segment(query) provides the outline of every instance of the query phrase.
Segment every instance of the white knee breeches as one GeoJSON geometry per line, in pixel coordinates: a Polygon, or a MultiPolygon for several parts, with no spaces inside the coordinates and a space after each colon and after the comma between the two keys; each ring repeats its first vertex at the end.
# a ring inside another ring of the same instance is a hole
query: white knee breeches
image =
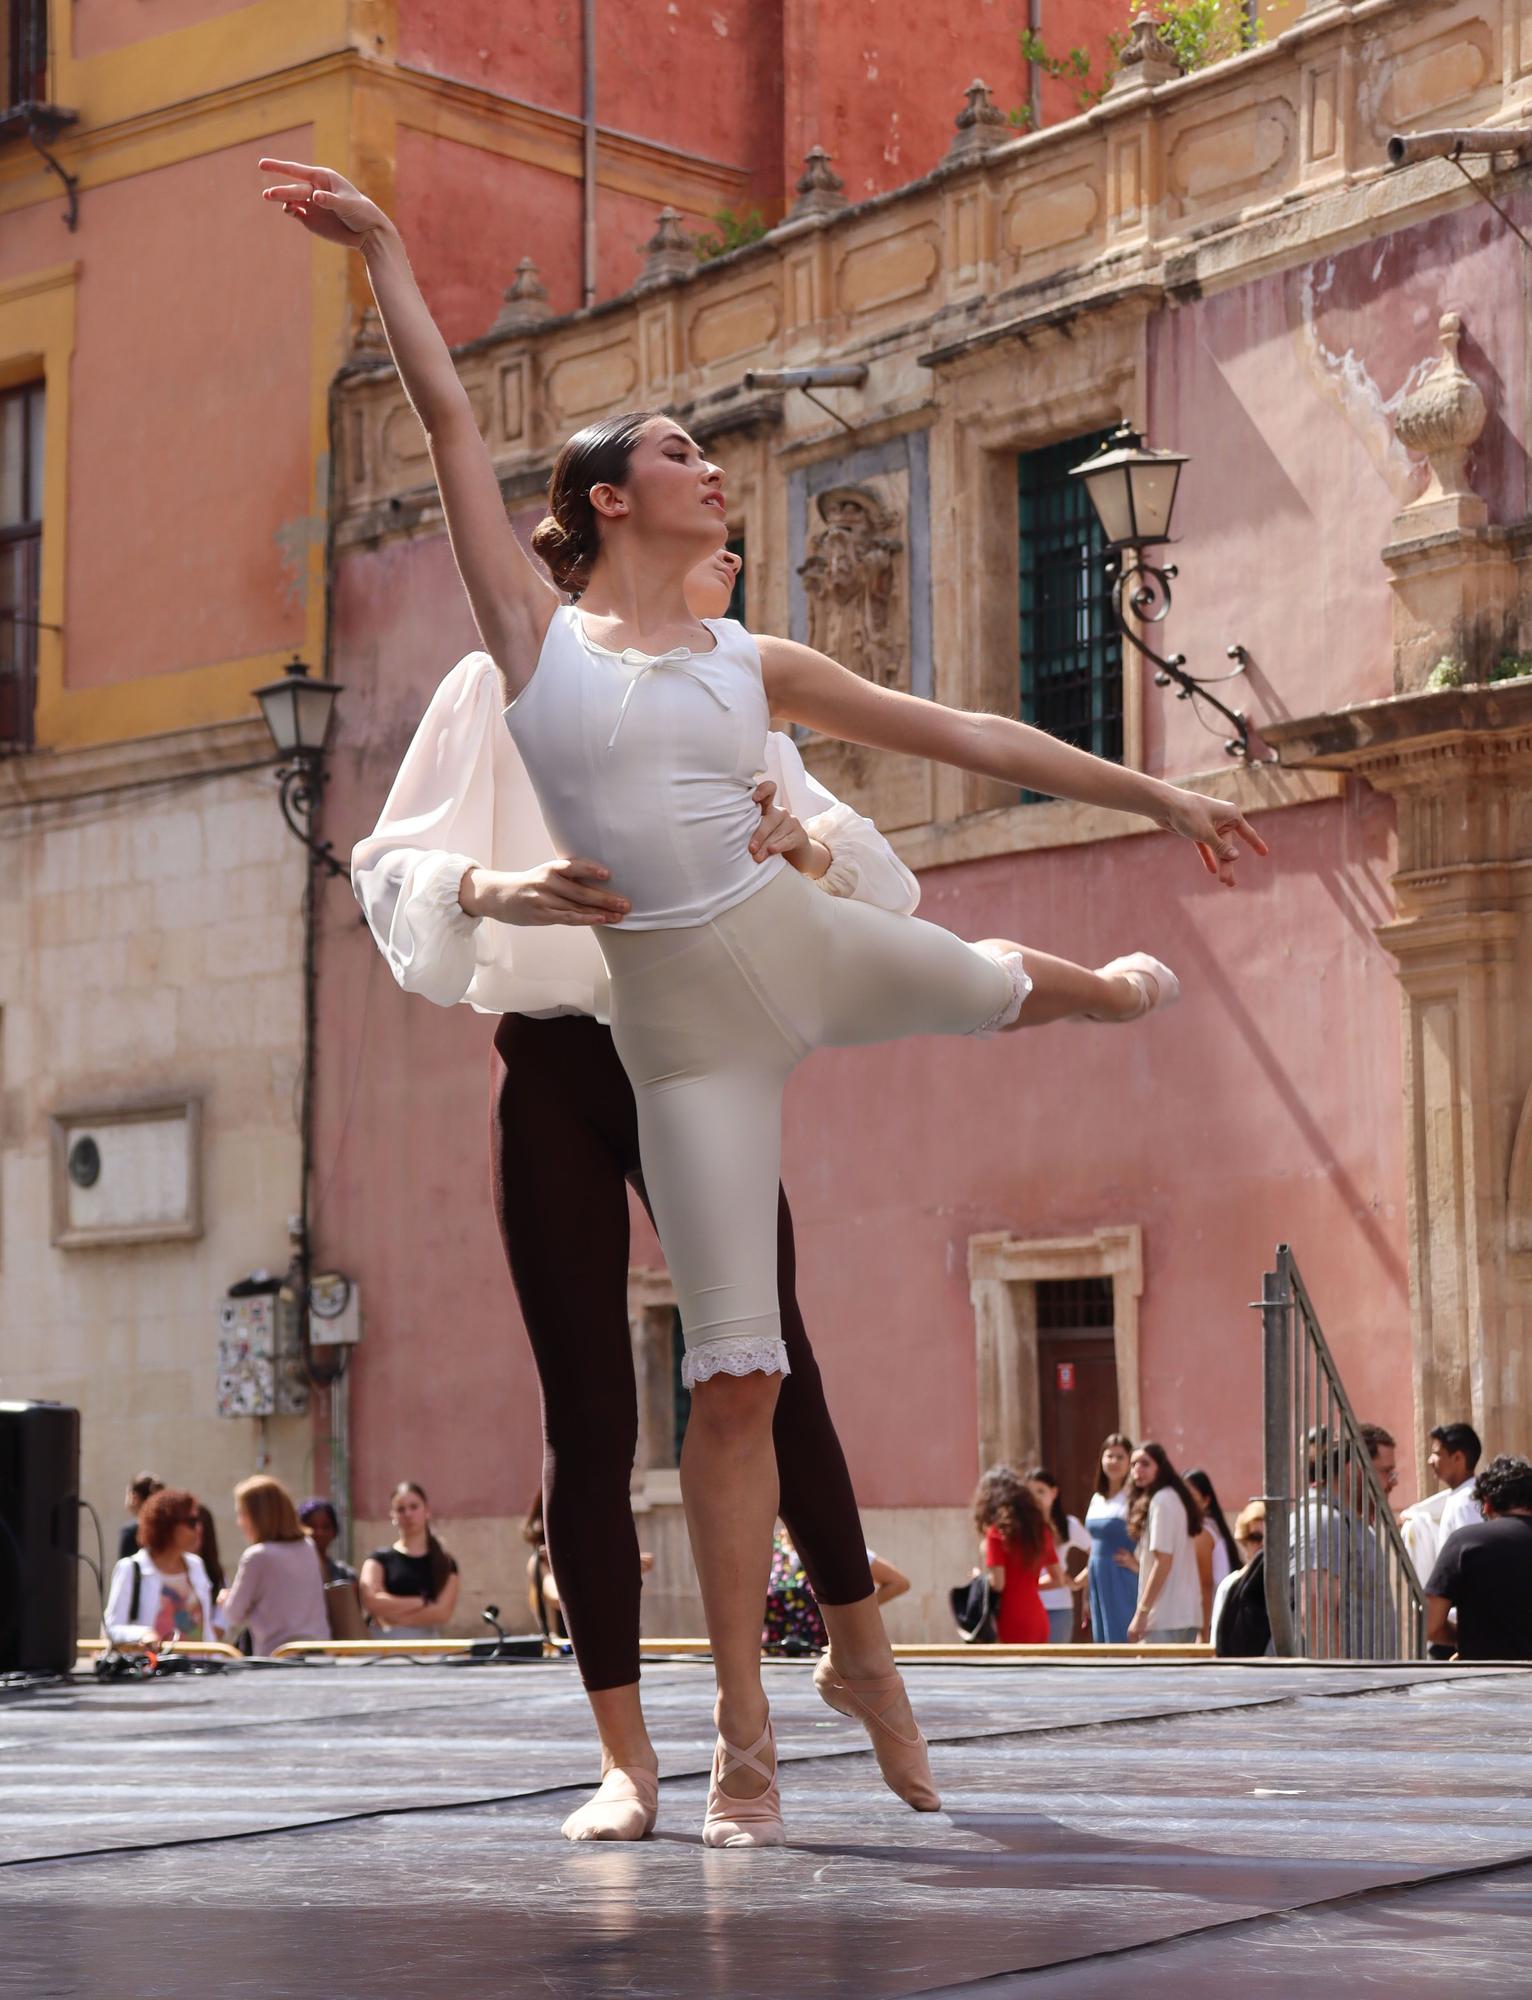
{"type": "Polygon", "coordinates": [[[1002,958],[929,923],[823,893],[785,869],[752,896],[709,922],[686,928],[597,932],[611,979],[611,1017],[615,1045],[634,1089],[645,1181],[682,1316],[687,1385],[719,1373],[787,1372],[778,1308],[777,1215],[782,1093],[791,1069],[814,1048],[890,1041],[918,1034],[972,1034],[995,1030],[1013,1019],[1031,986],[1016,953],[1002,958]]]}

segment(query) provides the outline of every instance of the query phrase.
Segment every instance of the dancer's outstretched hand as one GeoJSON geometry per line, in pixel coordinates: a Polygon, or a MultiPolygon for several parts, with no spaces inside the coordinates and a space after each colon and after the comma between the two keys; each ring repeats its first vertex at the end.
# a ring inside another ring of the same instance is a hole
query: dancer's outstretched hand
{"type": "Polygon", "coordinates": [[[1241,840],[1256,854],[1265,857],[1270,850],[1235,804],[1171,786],[1164,823],[1168,829],[1194,841],[1206,869],[1227,886],[1235,886],[1235,863],[1241,856],[1241,840]]]}
{"type": "Polygon", "coordinates": [[[316,236],[348,248],[360,248],[369,234],[387,226],[387,218],[382,210],[339,173],[325,167],[263,157],[259,164],[261,172],[283,174],[284,182],[264,188],[263,200],[278,203],[316,236]]]}

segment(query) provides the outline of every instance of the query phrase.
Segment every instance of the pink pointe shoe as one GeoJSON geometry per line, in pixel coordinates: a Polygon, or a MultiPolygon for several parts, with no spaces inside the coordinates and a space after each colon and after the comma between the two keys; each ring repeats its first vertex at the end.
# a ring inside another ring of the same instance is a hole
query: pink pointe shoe
{"type": "Polygon", "coordinates": [[[658,1776],[643,1769],[614,1768],[606,1774],[594,1795],[565,1819],[561,1830],[565,1838],[574,1841],[637,1841],[649,1835],[657,1820],[658,1776]]]}
{"type": "Polygon", "coordinates": [[[1120,957],[1096,969],[1099,977],[1124,979],[1138,991],[1141,1003],[1130,1014],[1110,1015],[1088,1013],[1082,1018],[1111,1024],[1120,1024],[1139,1019],[1152,1012],[1174,1004],[1180,997],[1179,981],[1170,969],[1148,954],[1139,952],[1120,957]]]}
{"type": "Polygon", "coordinates": [[[879,1768],[889,1788],[916,1811],[939,1811],[942,1805],[932,1777],[926,1740],[917,1725],[913,1738],[895,1729],[883,1713],[892,1698],[905,1691],[898,1671],[869,1680],[848,1680],[839,1674],[827,1653],[815,1668],[814,1686],[827,1705],[837,1712],[863,1724],[871,1738],[879,1768]]]}
{"type": "Polygon", "coordinates": [[[776,1771],[776,1752],[772,1724],[768,1721],[765,1732],[749,1750],[743,1750],[718,1737],[702,1835],[704,1845],[715,1848],[766,1847],[783,1845],[785,1836],[776,1771]],[[735,1769],[747,1769],[770,1782],[757,1798],[737,1798],[721,1791],[722,1780],[735,1769]],[[760,1760],[760,1753],[769,1748],[772,1760],[770,1768],[760,1760]]]}

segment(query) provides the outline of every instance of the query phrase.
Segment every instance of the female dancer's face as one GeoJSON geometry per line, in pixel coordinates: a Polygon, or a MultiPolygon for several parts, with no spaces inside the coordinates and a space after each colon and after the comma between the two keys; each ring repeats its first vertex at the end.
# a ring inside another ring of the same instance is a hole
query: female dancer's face
{"type": "Polygon", "coordinates": [[[696,560],[721,548],[728,535],[721,469],[707,460],[687,433],[667,418],[650,423],[631,452],[623,485],[596,485],[590,494],[605,527],[629,518],[643,536],[683,542],[694,550],[696,560]]]}
{"type": "Polygon", "coordinates": [[[688,608],[699,620],[723,617],[727,611],[742,562],[740,555],[721,547],[707,557],[687,574],[685,589],[688,608]]]}
{"type": "Polygon", "coordinates": [[[1135,1452],[1130,1462],[1130,1469],[1133,1482],[1140,1489],[1148,1488],[1152,1485],[1158,1473],[1158,1466],[1152,1457],[1142,1452],[1135,1452]]]}
{"type": "Polygon", "coordinates": [[[1128,1469],[1128,1453],[1121,1445],[1109,1445],[1102,1451],[1101,1464],[1102,1470],[1111,1486],[1115,1488],[1120,1486],[1126,1477],[1128,1469]]]}
{"type": "Polygon", "coordinates": [[[1050,1515],[1058,1494],[1058,1489],[1042,1481],[1030,1480],[1027,1484],[1032,1496],[1045,1516],[1050,1515]]]}

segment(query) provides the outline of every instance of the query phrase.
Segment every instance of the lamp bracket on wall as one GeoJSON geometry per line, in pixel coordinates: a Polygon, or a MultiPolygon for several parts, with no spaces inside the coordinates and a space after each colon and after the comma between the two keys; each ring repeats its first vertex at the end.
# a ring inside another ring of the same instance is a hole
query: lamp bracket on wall
{"type": "Polygon", "coordinates": [[[321,798],[325,775],[317,760],[300,760],[277,769],[281,810],[290,829],[332,877],[347,877],[348,869],[335,858],[332,843],[314,839],[311,829],[313,817],[321,798]]]}
{"type": "Polygon", "coordinates": [[[865,362],[779,370],[750,370],[745,373],[742,384],[746,390],[798,390],[848,432],[855,434],[857,427],[832,406],[813,393],[815,387],[860,386],[867,380],[868,368],[865,362]]]}
{"type": "Polygon", "coordinates": [[[72,232],[77,229],[79,206],[79,179],[65,168],[50,149],[61,133],[79,120],[76,111],[52,104],[26,102],[12,107],[0,116],[0,141],[19,133],[25,135],[46,166],[63,183],[67,198],[65,217],[66,227],[72,232]]]}
{"type": "Polygon", "coordinates": [[[1212,707],[1232,728],[1233,733],[1224,743],[1225,752],[1247,764],[1277,761],[1277,752],[1270,750],[1256,756],[1251,749],[1247,717],[1209,690],[1244,675],[1250,654],[1241,643],[1230,644],[1225,653],[1233,664],[1227,673],[1202,678],[1187,673],[1185,654],[1161,655],[1140,636],[1133,623],[1150,626],[1161,624],[1171,610],[1171,584],[1179,572],[1174,564],[1158,565],[1147,560],[1142,549],[1123,548],[1108,559],[1116,573],[1112,589],[1118,630],[1154,668],[1156,687],[1176,686],[1178,699],[1212,707]]]}

